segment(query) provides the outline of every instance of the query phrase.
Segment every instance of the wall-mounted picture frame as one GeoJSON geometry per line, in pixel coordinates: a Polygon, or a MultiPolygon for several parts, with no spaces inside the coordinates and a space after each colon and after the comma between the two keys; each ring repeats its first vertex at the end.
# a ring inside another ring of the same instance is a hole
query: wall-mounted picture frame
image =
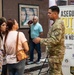
{"type": "Polygon", "coordinates": [[[32,20],[33,18],[33,16],[38,16],[39,18],[39,6],[33,5],[31,5],[19,4],[19,20],[20,28],[29,28],[28,24],[27,24],[29,20],[32,20]]]}

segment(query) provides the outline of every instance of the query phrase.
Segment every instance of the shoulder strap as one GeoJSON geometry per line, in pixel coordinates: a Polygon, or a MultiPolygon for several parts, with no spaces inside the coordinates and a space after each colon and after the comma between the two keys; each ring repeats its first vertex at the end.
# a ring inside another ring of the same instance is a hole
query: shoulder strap
{"type": "Polygon", "coordinates": [[[16,53],[18,50],[18,42],[19,36],[19,32],[17,33],[16,44],[16,53]]]}

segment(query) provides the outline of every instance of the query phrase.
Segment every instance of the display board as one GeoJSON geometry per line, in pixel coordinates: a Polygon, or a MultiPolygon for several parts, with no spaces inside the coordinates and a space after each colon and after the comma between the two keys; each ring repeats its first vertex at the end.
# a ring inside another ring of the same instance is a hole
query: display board
{"type": "Polygon", "coordinates": [[[62,65],[62,67],[63,75],[74,75],[73,72],[74,74],[74,5],[69,5],[67,6],[59,6],[60,8],[60,14],[59,15],[64,22],[65,28],[65,44],[66,48],[64,58],[62,65]]]}

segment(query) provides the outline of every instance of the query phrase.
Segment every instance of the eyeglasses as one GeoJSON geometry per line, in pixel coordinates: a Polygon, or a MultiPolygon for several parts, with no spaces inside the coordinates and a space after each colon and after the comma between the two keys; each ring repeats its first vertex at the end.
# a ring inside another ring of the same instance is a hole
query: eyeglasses
{"type": "Polygon", "coordinates": [[[36,20],[38,19],[34,19],[32,20],[36,20]]]}

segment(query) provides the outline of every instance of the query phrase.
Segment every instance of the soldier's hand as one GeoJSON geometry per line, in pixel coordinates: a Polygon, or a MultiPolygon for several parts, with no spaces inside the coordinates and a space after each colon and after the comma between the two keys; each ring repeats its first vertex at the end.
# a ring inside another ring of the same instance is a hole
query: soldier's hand
{"type": "Polygon", "coordinates": [[[38,37],[32,40],[34,41],[32,42],[36,43],[36,44],[40,42],[41,38],[40,37],[38,37]]]}

